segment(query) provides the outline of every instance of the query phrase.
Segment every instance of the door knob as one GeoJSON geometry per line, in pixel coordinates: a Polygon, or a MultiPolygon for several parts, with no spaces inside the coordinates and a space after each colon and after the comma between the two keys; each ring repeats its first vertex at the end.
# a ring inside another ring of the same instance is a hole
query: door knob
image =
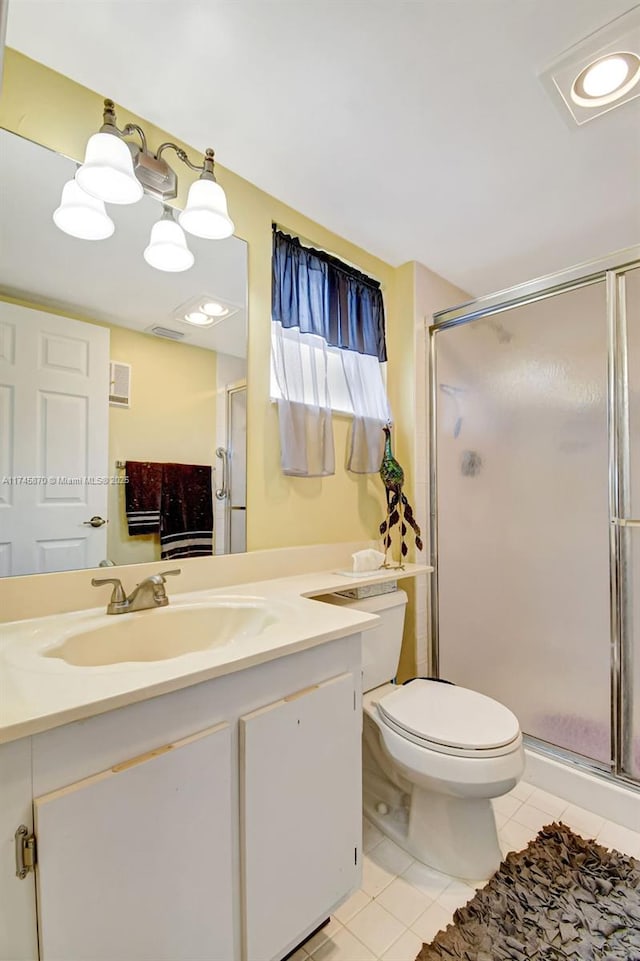
{"type": "Polygon", "coordinates": [[[82,522],[84,526],[91,526],[95,528],[99,528],[108,522],[100,516],[94,515],[90,520],[82,522]]]}

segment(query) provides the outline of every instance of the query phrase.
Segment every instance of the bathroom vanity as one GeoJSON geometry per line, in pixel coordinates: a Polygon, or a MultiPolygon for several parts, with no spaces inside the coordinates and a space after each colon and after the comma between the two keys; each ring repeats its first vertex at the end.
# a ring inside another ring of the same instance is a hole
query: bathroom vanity
{"type": "MultiPolygon", "coordinates": [[[[161,961],[205,957],[210,961],[268,961],[282,958],[321,923],[359,884],[361,868],[361,631],[377,621],[370,615],[325,605],[301,596],[302,577],[243,585],[233,597],[255,602],[257,592],[271,615],[256,634],[228,640],[214,648],[154,662],[77,665],[46,654],[91,625],[95,638],[107,617],[102,610],[77,612],[3,625],[0,653],[4,698],[0,751],[0,961],[91,961],[161,961]],[[24,879],[15,876],[24,859],[24,879]]],[[[165,610],[109,618],[109,630],[131,618],[158,617],[215,602],[218,591],[176,596],[165,610]]],[[[308,575],[312,594],[335,588],[336,575],[308,575]]]]}

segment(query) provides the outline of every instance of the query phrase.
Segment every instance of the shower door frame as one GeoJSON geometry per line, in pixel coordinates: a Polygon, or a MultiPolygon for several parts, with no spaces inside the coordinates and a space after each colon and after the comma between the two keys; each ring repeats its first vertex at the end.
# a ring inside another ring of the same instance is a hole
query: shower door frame
{"type": "Polygon", "coordinates": [[[524,737],[529,746],[560,761],[569,762],[591,773],[640,791],[640,781],[624,771],[625,727],[628,716],[625,648],[632,643],[625,629],[625,599],[622,588],[623,570],[628,561],[619,518],[628,517],[629,497],[629,457],[627,347],[624,290],[624,273],[640,266],[640,245],[614,252],[606,257],[585,263],[434,313],[433,322],[428,328],[429,410],[429,491],[430,549],[433,571],[431,577],[431,634],[429,646],[429,673],[439,677],[438,502],[437,477],[437,423],[438,409],[436,340],[439,332],[582,287],[603,283],[606,291],[607,357],[607,407],[609,519],[610,661],[610,685],[611,729],[609,766],[528,735],[524,737]]]}

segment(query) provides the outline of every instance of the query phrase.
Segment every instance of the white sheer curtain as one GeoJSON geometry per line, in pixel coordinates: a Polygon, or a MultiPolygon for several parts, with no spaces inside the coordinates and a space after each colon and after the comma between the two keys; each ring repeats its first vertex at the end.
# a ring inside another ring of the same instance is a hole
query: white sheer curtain
{"type": "Polygon", "coordinates": [[[380,365],[377,357],[348,350],[341,349],[340,354],[344,376],[354,414],[350,435],[350,443],[347,458],[347,469],[355,473],[373,473],[380,469],[384,443],[383,426],[390,422],[391,414],[380,365]]]}
{"type": "Polygon", "coordinates": [[[284,328],[280,322],[272,321],[272,374],[278,389],[278,407],[282,470],[285,474],[297,476],[326,476],[335,473],[335,464],[331,404],[327,376],[327,342],[320,336],[300,332],[299,328],[284,328]]]}

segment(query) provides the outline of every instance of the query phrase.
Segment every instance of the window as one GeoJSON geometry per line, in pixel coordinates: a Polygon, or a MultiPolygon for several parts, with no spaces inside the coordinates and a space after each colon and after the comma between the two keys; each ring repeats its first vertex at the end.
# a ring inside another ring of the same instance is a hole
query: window
{"type": "MultiPolygon", "coordinates": [[[[297,348],[294,340],[283,331],[283,348],[284,354],[283,363],[289,370],[299,362],[302,368],[298,394],[292,398],[303,403],[314,404],[314,398],[312,386],[314,379],[321,376],[323,347],[319,344],[314,344],[312,336],[300,345],[300,359],[296,355],[297,348]]],[[[323,349],[326,357],[326,371],[330,408],[335,413],[353,415],[354,409],[347,382],[340,349],[326,346],[323,349]]],[[[272,349],[271,363],[270,394],[272,400],[279,400],[284,396],[279,386],[274,359],[274,350],[272,349]]],[[[386,364],[378,364],[383,394],[386,400],[386,385],[387,373],[386,364]]],[[[373,382],[375,375],[375,367],[370,376],[373,382]]]]}
{"type": "Polygon", "coordinates": [[[303,476],[334,473],[334,460],[331,412],[335,410],[353,415],[347,468],[357,473],[378,471],[382,449],[382,428],[390,416],[385,384],[386,347],[382,293],[377,282],[328,254],[302,245],[299,240],[274,229],[272,312],[271,394],[279,405],[282,471],[303,476]]]}

